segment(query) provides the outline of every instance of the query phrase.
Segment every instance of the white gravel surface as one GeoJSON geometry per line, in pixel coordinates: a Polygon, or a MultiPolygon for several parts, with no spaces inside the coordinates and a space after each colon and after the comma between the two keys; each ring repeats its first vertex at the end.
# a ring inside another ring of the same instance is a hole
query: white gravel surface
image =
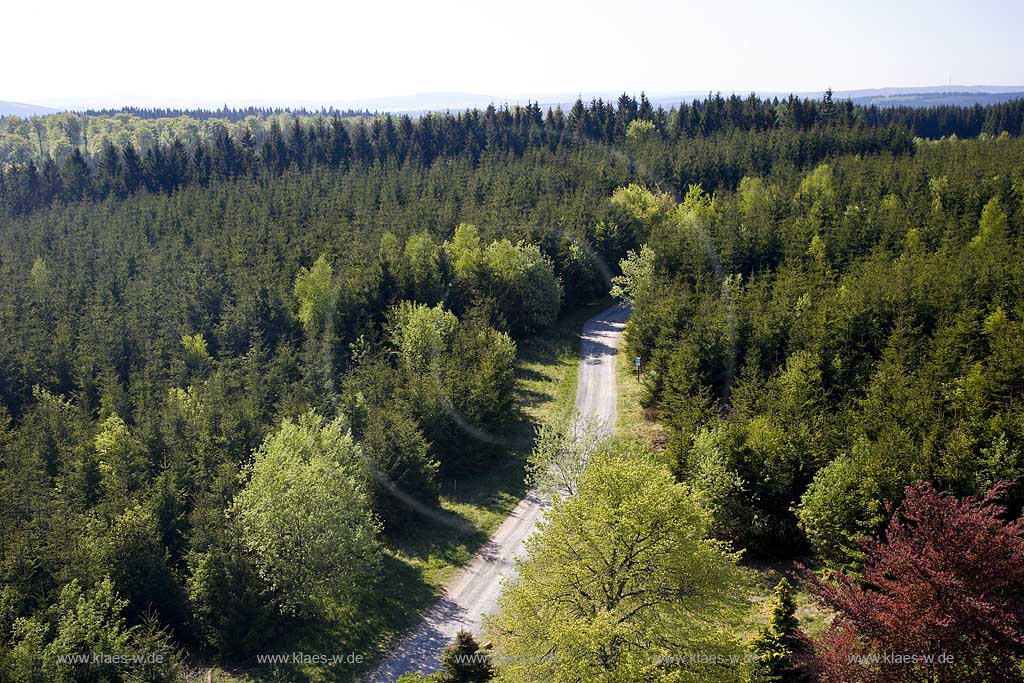
{"type": "MultiPolygon", "coordinates": [[[[533,532],[546,507],[532,493],[521,501],[469,564],[445,589],[444,596],[433,605],[417,628],[404,637],[381,664],[366,680],[375,683],[389,683],[402,674],[416,671],[428,673],[438,670],[444,649],[462,629],[478,634],[484,615],[494,611],[503,579],[514,574],[514,559],[523,553],[524,541],[533,532]]],[[[616,420],[616,350],[630,310],[616,305],[587,320],[583,327],[576,407],[581,414],[594,414],[611,430],[616,420]]]]}

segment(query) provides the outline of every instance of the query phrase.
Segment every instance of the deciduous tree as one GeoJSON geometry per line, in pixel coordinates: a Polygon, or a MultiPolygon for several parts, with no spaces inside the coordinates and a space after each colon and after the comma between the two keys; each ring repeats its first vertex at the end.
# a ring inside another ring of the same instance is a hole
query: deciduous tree
{"type": "Polygon", "coordinates": [[[358,603],[372,583],[379,561],[378,524],[370,509],[368,475],[361,450],[353,441],[347,427],[338,419],[328,422],[313,413],[305,413],[298,422],[286,419],[276,433],[268,437],[254,455],[252,464],[247,468],[245,486],[231,508],[240,526],[244,545],[253,556],[260,575],[276,592],[285,610],[301,612],[310,609],[327,615],[339,607],[358,603]]]}
{"type": "Polygon", "coordinates": [[[735,680],[739,671],[718,664],[716,657],[737,646],[724,625],[736,614],[745,581],[734,554],[722,543],[706,538],[710,518],[695,495],[639,451],[595,459],[583,473],[576,495],[555,502],[535,535],[527,540],[527,557],[518,563],[518,577],[506,584],[497,612],[488,629],[496,641],[501,679],[512,681],[550,680],[554,681],[735,680]],[[708,655],[705,660],[685,658],[694,652],[708,655]]]}
{"type": "Polygon", "coordinates": [[[896,510],[882,539],[867,544],[862,577],[839,573],[833,581],[818,578],[810,584],[817,596],[839,613],[819,647],[825,682],[872,681],[1024,681],[1019,664],[1024,652],[1024,608],[1020,588],[1024,583],[1024,520],[1006,520],[1006,509],[997,502],[1008,491],[1005,483],[994,488],[985,498],[958,498],[940,492],[926,482],[907,487],[903,504],[896,510]],[[931,657],[933,661],[885,661],[884,655],[931,657]]]}

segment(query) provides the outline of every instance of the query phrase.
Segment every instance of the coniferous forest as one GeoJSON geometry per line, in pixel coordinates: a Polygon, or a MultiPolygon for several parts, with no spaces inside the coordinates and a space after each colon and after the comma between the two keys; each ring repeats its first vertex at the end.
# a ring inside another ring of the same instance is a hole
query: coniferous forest
{"type": "MultiPolygon", "coordinates": [[[[622,353],[643,359],[641,405],[660,436],[646,444],[615,438],[590,450],[572,496],[556,503],[487,628],[491,650],[461,636],[432,681],[1024,681],[1024,276],[1024,101],[974,108],[880,109],[819,99],[711,96],[667,110],[630,95],[544,111],[536,104],[413,117],[344,112],[130,110],[2,120],[0,137],[0,681],[174,681],[216,670],[228,680],[350,680],[395,641],[389,589],[401,583],[396,540],[415,535],[459,481],[502,469],[515,455],[501,438],[519,423],[517,358],[580,308],[611,293],[632,309],[622,353]],[[744,631],[758,566],[795,567],[765,600],[765,623],[744,631]],[[363,652],[337,666],[263,667],[255,652],[363,652]],[[159,653],[145,662],[76,663],[69,653],[159,653]],[[883,653],[946,655],[944,667],[917,660],[896,666],[870,658],[883,653]],[[812,630],[800,619],[793,584],[826,618],[812,630]]],[[[534,457],[567,450],[556,430],[539,432],[534,457]]]]}

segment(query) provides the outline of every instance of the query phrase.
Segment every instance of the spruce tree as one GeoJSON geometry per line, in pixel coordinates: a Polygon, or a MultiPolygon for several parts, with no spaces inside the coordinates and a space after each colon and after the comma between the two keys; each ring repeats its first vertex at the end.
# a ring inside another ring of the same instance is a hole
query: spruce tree
{"type": "Polygon", "coordinates": [[[791,584],[784,576],[775,587],[773,601],[768,623],[751,642],[750,649],[755,659],[754,668],[751,678],[751,683],[762,683],[770,681],[802,681],[807,679],[793,660],[794,656],[804,652],[804,643],[796,614],[796,604],[791,584]]]}
{"type": "Polygon", "coordinates": [[[639,119],[650,121],[654,119],[654,109],[651,103],[646,96],[644,92],[641,92],[640,101],[636,116],[639,119]]]}
{"type": "Polygon", "coordinates": [[[442,680],[446,683],[483,683],[494,678],[495,673],[489,655],[480,649],[472,634],[461,629],[456,637],[455,642],[446,649],[442,657],[442,680]]]}
{"type": "Polygon", "coordinates": [[[91,194],[92,177],[89,167],[80,149],[74,148],[65,164],[63,184],[68,198],[74,200],[88,198],[91,194]]]}
{"type": "Polygon", "coordinates": [[[130,141],[125,144],[122,153],[124,162],[121,166],[122,180],[122,184],[125,190],[129,194],[134,194],[143,183],[143,169],[142,160],[132,143],[130,141]]]}

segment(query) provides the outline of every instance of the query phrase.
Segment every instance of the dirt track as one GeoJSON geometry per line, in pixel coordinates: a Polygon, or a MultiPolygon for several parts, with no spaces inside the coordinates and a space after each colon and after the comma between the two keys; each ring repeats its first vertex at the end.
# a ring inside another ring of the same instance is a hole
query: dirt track
{"type": "MultiPolygon", "coordinates": [[[[503,579],[514,573],[514,558],[523,552],[524,543],[543,514],[544,505],[532,494],[522,500],[464,570],[446,587],[444,596],[434,604],[418,627],[405,637],[367,680],[376,683],[389,683],[402,674],[417,671],[428,673],[439,669],[441,653],[461,628],[478,634],[484,615],[494,610],[503,579]]],[[[616,305],[589,319],[583,326],[576,406],[580,413],[597,415],[610,429],[614,426],[616,415],[616,350],[630,310],[616,305]]]]}

